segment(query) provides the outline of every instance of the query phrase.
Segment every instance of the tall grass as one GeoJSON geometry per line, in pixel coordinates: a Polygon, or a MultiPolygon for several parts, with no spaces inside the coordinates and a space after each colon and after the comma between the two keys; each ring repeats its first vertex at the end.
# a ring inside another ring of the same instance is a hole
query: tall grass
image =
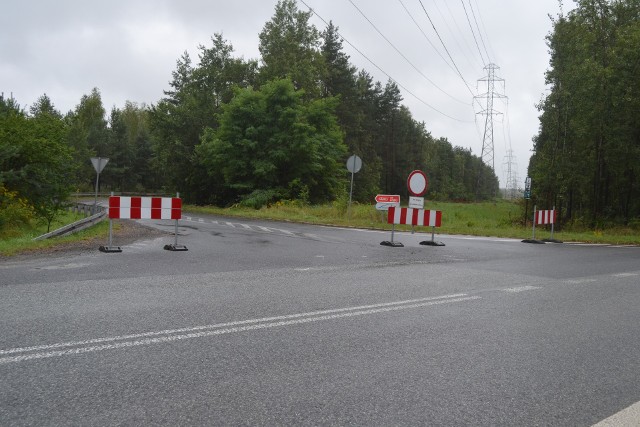
{"type": "MultiPolygon", "coordinates": [[[[10,256],[24,252],[45,249],[69,243],[91,240],[99,236],[107,236],[108,222],[103,222],[99,223],[89,228],[72,235],[61,237],[35,241],[33,239],[48,232],[46,224],[37,221],[33,221],[20,227],[7,230],[2,234],[0,234],[0,255],[5,256],[10,256]]],[[[84,218],[81,214],[66,212],[54,219],[51,225],[51,231],[84,218]]]]}

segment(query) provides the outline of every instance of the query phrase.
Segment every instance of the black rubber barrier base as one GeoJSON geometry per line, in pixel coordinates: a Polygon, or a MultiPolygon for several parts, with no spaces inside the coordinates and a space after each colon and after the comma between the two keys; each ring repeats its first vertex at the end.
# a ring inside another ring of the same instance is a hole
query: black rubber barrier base
{"type": "Polygon", "coordinates": [[[397,242],[384,241],[380,243],[380,245],[392,247],[404,247],[403,243],[397,242]]]}
{"type": "Polygon", "coordinates": [[[188,250],[186,246],[182,245],[168,244],[164,246],[165,251],[166,250],[175,251],[186,251],[188,250]]]}
{"type": "Polygon", "coordinates": [[[99,251],[106,253],[117,253],[122,252],[122,251],[121,247],[115,246],[100,246],[99,249],[99,251]]]}
{"type": "Polygon", "coordinates": [[[446,245],[442,242],[432,241],[423,241],[419,243],[420,245],[435,246],[444,246],[446,245]]]}
{"type": "Polygon", "coordinates": [[[549,243],[563,243],[562,241],[555,239],[543,239],[544,242],[549,243]]]}
{"type": "Polygon", "coordinates": [[[526,239],[521,241],[524,243],[542,244],[545,244],[545,242],[541,240],[533,239],[526,239]]]}

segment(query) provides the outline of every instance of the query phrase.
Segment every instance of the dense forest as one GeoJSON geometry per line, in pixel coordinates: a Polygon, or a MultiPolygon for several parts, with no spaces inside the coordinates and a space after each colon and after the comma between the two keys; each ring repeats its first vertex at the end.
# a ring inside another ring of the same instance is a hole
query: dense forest
{"type": "Polygon", "coordinates": [[[260,59],[246,59],[234,56],[233,45],[219,34],[212,36],[209,46],[199,45],[197,62],[185,52],[178,60],[162,99],[150,106],[127,102],[123,107],[105,111],[98,87],[82,97],[74,110],[62,115],[48,96],[43,94],[29,109],[22,108],[15,99],[0,98],[0,226],[34,216],[48,220],[61,207],[72,191],[92,191],[96,176],[89,159],[97,156],[111,159],[100,176],[101,191],[172,194],[179,191],[186,202],[224,206],[239,203],[257,207],[280,200],[298,200],[305,203],[322,203],[344,198],[350,178],[344,163],[351,153],[362,157],[364,166],[355,179],[354,200],[371,204],[377,192],[407,195],[406,178],[413,169],[426,170],[430,184],[429,198],[443,200],[466,200],[494,197],[498,192],[498,180],[493,171],[469,150],[453,146],[446,138],[433,138],[424,122],[416,121],[404,105],[399,88],[393,81],[379,83],[365,70],[356,69],[344,51],[337,27],[330,24],[321,31],[310,23],[311,12],[300,11],[295,0],[281,0],[258,36],[260,59]]]}
{"type": "Polygon", "coordinates": [[[553,19],[553,29],[547,38],[551,57],[546,77],[550,91],[538,106],[541,112],[539,133],[534,139],[534,154],[530,160],[529,173],[533,180],[534,194],[540,204],[549,207],[555,205],[560,209],[563,221],[596,226],[605,222],[628,223],[640,217],[640,3],[636,0],[579,0],[575,10],[553,19]]]}

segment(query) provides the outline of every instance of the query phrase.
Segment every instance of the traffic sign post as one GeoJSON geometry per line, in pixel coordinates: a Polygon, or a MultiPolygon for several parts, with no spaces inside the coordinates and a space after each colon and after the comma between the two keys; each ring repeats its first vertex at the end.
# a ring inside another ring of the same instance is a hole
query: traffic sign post
{"type": "Polygon", "coordinates": [[[525,208],[524,219],[525,229],[527,226],[528,201],[531,197],[531,189],[532,181],[531,177],[526,177],[525,184],[524,196],[525,202],[525,208]]]}
{"type": "Polygon", "coordinates": [[[101,172],[107,164],[110,158],[93,157],[89,160],[91,160],[93,166],[97,173],[95,188],[95,192],[94,205],[93,214],[97,214],[97,199],[99,183],[99,177],[101,172]]]}
{"type": "Polygon", "coordinates": [[[349,200],[347,216],[348,218],[350,215],[350,209],[352,202],[352,197],[354,178],[354,174],[360,171],[362,165],[362,161],[360,157],[354,154],[354,155],[350,156],[346,163],[347,170],[352,173],[351,174],[350,196],[349,200]]]}

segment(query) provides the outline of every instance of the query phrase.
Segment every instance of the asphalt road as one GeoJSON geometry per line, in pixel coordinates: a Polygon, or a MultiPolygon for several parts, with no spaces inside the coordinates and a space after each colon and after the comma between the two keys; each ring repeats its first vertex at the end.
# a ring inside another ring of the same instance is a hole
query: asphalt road
{"type": "MultiPolygon", "coordinates": [[[[430,234],[395,233],[403,248],[380,246],[390,233],[285,223],[191,216],[180,222],[178,241],[190,250],[181,253],[162,250],[174,238],[169,235],[122,246],[123,253],[91,252],[0,261],[0,425],[519,425],[590,426],[618,413],[617,421],[637,422],[640,397],[640,248],[565,244],[531,245],[516,240],[435,235],[446,247],[421,246],[418,242],[432,239],[430,234]]],[[[150,226],[173,231],[171,222],[141,221],[150,226]]]]}

